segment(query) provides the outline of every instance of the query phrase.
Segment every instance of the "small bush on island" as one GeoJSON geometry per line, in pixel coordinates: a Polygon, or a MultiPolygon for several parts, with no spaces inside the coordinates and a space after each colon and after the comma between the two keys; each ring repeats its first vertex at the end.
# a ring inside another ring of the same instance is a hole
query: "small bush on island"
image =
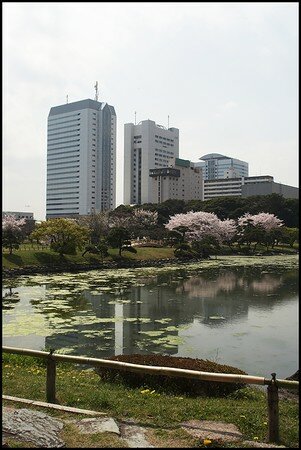
{"type": "Polygon", "coordinates": [[[194,258],[198,256],[198,254],[192,250],[191,246],[187,243],[180,243],[175,246],[174,253],[175,257],[181,259],[189,259],[194,258]]]}
{"type": "MultiPolygon", "coordinates": [[[[105,368],[95,368],[96,373],[103,379],[107,381],[120,381],[132,387],[143,386],[157,390],[161,389],[167,392],[178,393],[182,393],[192,396],[200,396],[221,397],[226,396],[246,386],[242,383],[214,382],[197,380],[181,377],[172,377],[165,375],[152,375],[125,371],[121,369],[105,368]]],[[[237,368],[231,366],[219,364],[212,361],[192,358],[176,357],[165,355],[146,355],[132,354],[130,355],[124,355],[112,356],[109,360],[145,365],[154,366],[169,367],[207,372],[233,374],[247,375],[247,373],[237,368]]]]}

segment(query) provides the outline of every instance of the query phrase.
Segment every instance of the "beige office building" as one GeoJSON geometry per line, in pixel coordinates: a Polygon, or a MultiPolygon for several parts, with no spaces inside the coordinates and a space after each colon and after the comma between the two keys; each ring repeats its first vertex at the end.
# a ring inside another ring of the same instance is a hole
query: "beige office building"
{"type": "Polygon", "coordinates": [[[152,203],[161,203],[169,199],[178,199],[186,201],[195,199],[202,200],[203,194],[203,183],[202,170],[194,165],[191,161],[178,158],[174,158],[169,167],[157,168],[150,169],[149,174],[151,180],[152,186],[151,192],[152,196],[152,203]]]}
{"type": "Polygon", "coordinates": [[[169,166],[174,157],[179,157],[179,130],[176,128],[167,128],[157,124],[151,120],[145,120],[135,125],[131,123],[124,125],[124,204],[140,204],[152,202],[152,193],[151,180],[149,176],[149,170],[153,168],[160,168],[169,166]]]}

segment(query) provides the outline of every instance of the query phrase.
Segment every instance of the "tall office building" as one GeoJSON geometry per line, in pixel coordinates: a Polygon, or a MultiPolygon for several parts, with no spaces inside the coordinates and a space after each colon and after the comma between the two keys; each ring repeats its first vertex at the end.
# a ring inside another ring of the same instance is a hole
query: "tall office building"
{"type": "Polygon", "coordinates": [[[87,99],[50,108],[48,119],[47,168],[46,219],[61,217],[74,217],[115,208],[116,186],[116,114],[113,106],[95,100],[87,99]]]}
{"type": "Polygon", "coordinates": [[[248,177],[248,163],[231,157],[226,156],[216,153],[210,153],[212,154],[207,154],[200,158],[201,162],[194,163],[196,166],[202,168],[203,172],[203,176],[204,180],[208,180],[228,178],[243,177],[248,177]]]}
{"type": "Polygon", "coordinates": [[[152,181],[149,175],[149,170],[169,166],[175,157],[179,158],[179,130],[176,128],[166,128],[150,120],[145,120],[136,125],[130,123],[124,125],[124,204],[137,204],[150,203],[153,201],[152,196],[152,181]]]}

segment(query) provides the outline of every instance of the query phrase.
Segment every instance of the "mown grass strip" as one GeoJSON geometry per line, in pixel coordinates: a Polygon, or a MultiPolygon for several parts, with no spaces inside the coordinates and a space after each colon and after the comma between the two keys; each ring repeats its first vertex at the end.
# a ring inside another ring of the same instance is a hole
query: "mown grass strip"
{"type": "MultiPolygon", "coordinates": [[[[245,388],[226,397],[213,398],[205,397],[195,397],[166,394],[159,386],[154,390],[149,390],[147,385],[136,388],[130,388],[121,382],[110,382],[104,381],[92,370],[80,370],[61,362],[57,369],[57,397],[59,404],[69,406],[103,412],[119,420],[133,418],[142,426],[153,426],[171,429],[176,429],[181,422],[193,419],[202,420],[217,420],[235,424],[243,434],[245,439],[252,440],[255,436],[263,443],[267,437],[267,405],[266,392],[257,389],[245,388]]],[[[3,354],[3,395],[8,395],[41,401],[45,401],[45,389],[46,371],[45,362],[33,358],[16,355],[3,354]]],[[[299,431],[299,410],[297,402],[283,400],[279,402],[280,420],[280,435],[281,443],[288,447],[298,447],[299,431]]]]}

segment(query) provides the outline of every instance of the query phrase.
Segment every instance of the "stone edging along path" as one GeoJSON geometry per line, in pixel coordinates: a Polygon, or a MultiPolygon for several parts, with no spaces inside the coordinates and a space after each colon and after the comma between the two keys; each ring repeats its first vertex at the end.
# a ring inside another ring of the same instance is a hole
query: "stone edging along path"
{"type": "MultiPolygon", "coordinates": [[[[55,418],[42,412],[26,408],[17,409],[10,407],[3,407],[2,436],[2,447],[11,447],[8,443],[10,438],[32,443],[34,446],[42,448],[59,448],[66,447],[66,444],[60,435],[66,424],[73,424],[81,434],[109,433],[114,434],[120,441],[120,447],[141,448],[155,448],[158,446],[153,444],[153,439],[148,435],[148,431],[152,432],[152,428],[142,427],[137,424],[134,420],[118,421],[111,417],[94,417],[77,420],[78,419],[71,419],[55,418]]],[[[209,439],[219,442],[230,442],[235,448],[235,443],[249,444],[248,447],[286,448],[281,446],[264,443],[248,441],[243,441],[243,435],[235,425],[222,422],[210,421],[191,420],[179,424],[179,427],[201,442],[205,439],[209,439]]],[[[162,448],[160,444],[158,448],[162,448]]]]}

